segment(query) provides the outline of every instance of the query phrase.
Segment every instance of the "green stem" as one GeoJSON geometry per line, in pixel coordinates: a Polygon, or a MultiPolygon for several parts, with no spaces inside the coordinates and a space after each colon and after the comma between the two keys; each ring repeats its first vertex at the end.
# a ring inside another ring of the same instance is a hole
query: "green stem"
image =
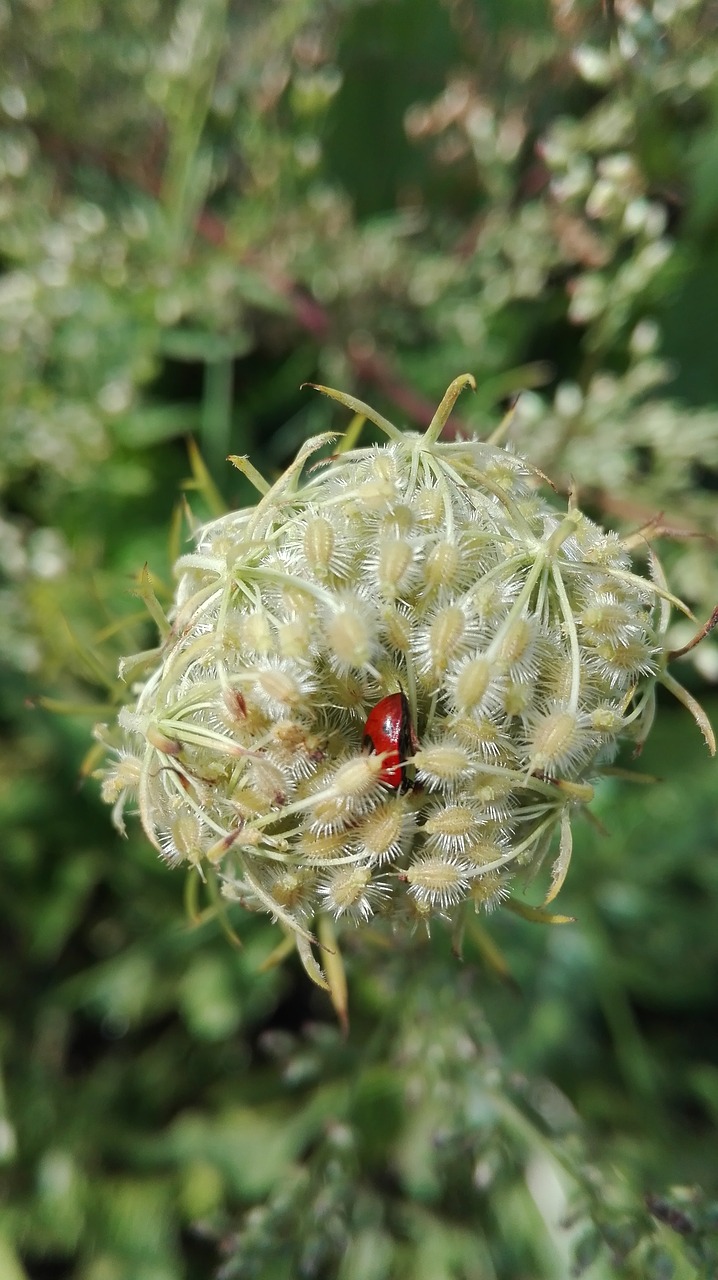
{"type": "Polygon", "coordinates": [[[441,434],[457,399],[461,392],[466,386],[470,386],[475,392],[477,386],[474,377],[469,373],[465,373],[454,379],[448,388],[433,417],[423,437],[423,446],[429,446],[435,443],[441,434]]]}
{"type": "Polygon", "coordinates": [[[191,56],[191,71],[169,92],[174,110],[168,110],[169,146],[162,187],[162,198],[167,214],[170,236],[170,252],[175,257],[180,255],[193,231],[197,214],[204,201],[207,186],[211,176],[209,159],[200,155],[202,137],[209,110],[226,27],[226,0],[205,0],[200,27],[194,38],[195,48],[191,56]]]}

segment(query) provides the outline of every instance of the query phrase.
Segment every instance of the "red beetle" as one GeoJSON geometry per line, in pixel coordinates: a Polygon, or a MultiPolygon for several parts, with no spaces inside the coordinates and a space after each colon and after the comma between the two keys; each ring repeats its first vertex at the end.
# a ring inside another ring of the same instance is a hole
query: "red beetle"
{"type": "Polygon", "coordinates": [[[406,775],[403,764],[420,746],[413,726],[409,704],[404,692],[400,692],[383,697],[371,710],[364,727],[363,747],[374,753],[386,753],[379,777],[382,783],[396,790],[408,790],[413,785],[406,775]]]}

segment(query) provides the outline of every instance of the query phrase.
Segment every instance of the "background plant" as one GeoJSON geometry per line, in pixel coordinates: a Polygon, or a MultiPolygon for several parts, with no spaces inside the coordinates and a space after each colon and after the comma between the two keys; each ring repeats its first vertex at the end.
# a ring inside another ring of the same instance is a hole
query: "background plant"
{"type": "MultiPolygon", "coordinates": [[[[4,997],[0,1036],[4,1078],[2,1247],[7,1275],[155,1280],[253,1268],[258,1275],[417,1275],[422,1258],[433,1275],[566,1276],[577,1252],[591,1275],[700,1276],[715,1270],[716,965],[715,778],[691,724],[666,707],[640,769],[670,779],[650,789],[607,783],[597,805],[608,838],[585,825],[561,905],[580,926],[547,932],[510,919],[466,941],[463,966],[448,956],[448,939],[349,953],[353,1028],[346,1044],[296,969],[260,971],[277,938],[271,927],[251,922],[242,953],[229,948],[212,916],[190,930],[183,917],[181,876],[170,876],[140,840],[115,843],[93,791],[75,785],[95,707],[113,682],[117,656],[150,644],[137,573],[148,561],[161,594],[175,550],[167,533],[186,476],[196,514],[251,498],[224,455],[247,452],[268,473],[288,460],[306,435],[338,425],[329,406],[297,389],[308,378],[355,391],[394,418],[426,423],[444,386],[465,367],[478,377],[478,398],[461,406],[464,424],[486,433],[520,389],[511,438],[562,486],[575,481],[591,513],[625,531],[656,521],[683,535],[661,540],[672,583],[702,618],[716,601],[716,395],[714,374],[716,22],[711,4],[588,5],[388,3],[140,4],[63,0],[0,7],[4,51],[0,100],[1,629],[4,997]],[[86,718],[55,716],[37,698],[85,704],[86,718]],[[213,483],[187,461],[187,434],[196,437],[213,483]],[[498,980],[496,946],[523,995],[498,980]],[[294,1250],[291,1263],[271,1252],[279,1230],[294,1250]]],[[[716,675],[715,647],[696,650],[693,686],[716,675]]]]}

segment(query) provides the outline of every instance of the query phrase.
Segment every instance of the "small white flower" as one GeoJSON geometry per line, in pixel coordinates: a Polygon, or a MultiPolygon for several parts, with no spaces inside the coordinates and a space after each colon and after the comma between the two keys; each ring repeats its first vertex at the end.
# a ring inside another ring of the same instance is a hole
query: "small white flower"
{"type": "Polygon", "coordinates": [[[464,898],[469,887],[468,869],[466,863],[449,855],[425,854],[409,864],[406,875],[409,886],[409,891],[421,904],[444,909],[454,906],[464,898]]]}
{"type": "Polygon", "coordinates": [[[375,612],[371,604],[358,593],[343,592],[327,613],[325,624],[325,635],[332,665],[339,675],[367,667],[374,655],[377,647],[377,629],[375,612]]]}
{"type": "Polygon", "coordinates": [[[337,918],[345,916],[356,921],[368,921],[377,909],[380,909],[390,896],[390,890],[387,882],[379,879],[372,879],[372,873],[367,867],[355,866],[337,870],[327,877],[319,886],[319,893],[326,909],[337,918]]]}

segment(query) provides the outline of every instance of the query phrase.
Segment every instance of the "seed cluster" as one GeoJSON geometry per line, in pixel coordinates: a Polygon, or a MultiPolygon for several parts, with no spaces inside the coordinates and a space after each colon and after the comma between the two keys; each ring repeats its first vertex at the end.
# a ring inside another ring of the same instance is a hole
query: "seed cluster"
{"type": "Polygon", "coordinates": [[[425,436],[400,432],[350,397],[329,393],[375,420],[390,438],[385,445],[348,451],[302,477],[305,461],[326,439],[313,440],[256,506],[218,518],[200,531],[195,552],[182,557],[171,631],[133,705],[121,711],[122,746],[104,776],[104,797],[114,804],[118,824],[127,798],[137,799],[145,832],[170,863],[216,864],[226,895],[273,917],[294,935],[309,971],[318,976],[309,948],[318,911],[361,924],[376,914],[409,924],[498,904],[513,880],[539,868],[559,827],[562,833],[555,883],[566,873],[570,811],[591,797],[587,780],[614,754],[621,735],[641,736],[651,717],[669,597],[661,585],[635,575],[622,543],[573,507],[562,514],[540,496],[531,466],[504,448],[474,440],[445,443],[437,438],[464,379],[456,379],[425,436]],[[404,766],[407,783],[399,790],[382,780],[383,756],[363,748],[363,727],[373,705],[401,689],[406,694],[419,745],[404,766]]]}

